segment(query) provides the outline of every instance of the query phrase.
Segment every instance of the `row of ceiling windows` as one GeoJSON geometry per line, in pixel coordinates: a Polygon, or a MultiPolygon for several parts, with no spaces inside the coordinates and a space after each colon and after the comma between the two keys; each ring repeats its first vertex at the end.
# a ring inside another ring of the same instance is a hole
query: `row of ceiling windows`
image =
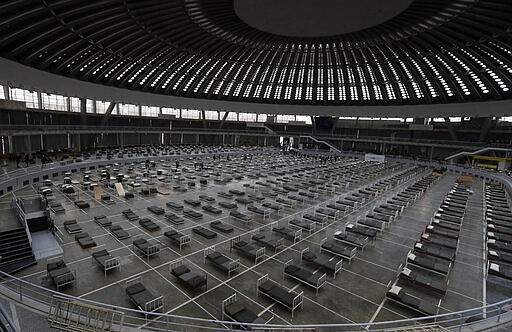
{"type": "MultiPolygon", "coordinates": [[[[234,61],[230,62],[208,59],[196,54],[182,54],[170,64],[165,56],[170,50],[165,50],[151,58],[149,52],[130,64],[120,73],[116,74],[116,81],[127,79],[127,83],[137,83],[142,86],[148,82],[151,88],[186,92],[190,91],[216,95],[270,99],[301,100],[324,100],[333,101],[337,98],[333,89],[338,88],[338,100],[367,101],[371,99],[371,91],[374,95],[375,100],[388,100],[424,98],[426,93],[431,98],[437,98],[443,93],[450,97],[454,96],[454,91],[459,90],[468,97],[472,92],[467,85],[474,85],[484,95],[490,93],[490,87],[483,81],[481,76],[485,76],[500,91],[506,93],[510,91],[510,87],[503,75],[512,73],[512,69],[499,58],[497,54],[510,51],[502,46],[493,42],[488,42],[487,48],[493,50],[494,54],[479,46],[472,48],[461,48],[442,56],[438,54],[428,57],[419,57],[406,53],[406,59],[402,59],[392,48],[386,45],[367,48],[365,52],[353,49],[330,53],[283,53],[275,52],[270,56],[266,50],[254,49],[246,58],[262,60],[243,62],[234,61]],[[353,59],[362,58],[363,62],[348,65],[348,57],[353,59]],[[504,72],[492,69],[498,67],[503,68],[504,72]],[[490,66],[483,62],[484,57],[490,66]],[[268,61],[269,65],[261,65],[268,61]],[[161,72],[155,77],[157,71],[161,72]]],[[[116,60],[115,56],[105,52],[100,54],[81,67],[79,71],[84,71],[90,66],[100,63],[93,75],[99,74],[104,66],[116,60]]],[[[124,59],[107,73],[102,74],[108,79],[124,59]]]]}

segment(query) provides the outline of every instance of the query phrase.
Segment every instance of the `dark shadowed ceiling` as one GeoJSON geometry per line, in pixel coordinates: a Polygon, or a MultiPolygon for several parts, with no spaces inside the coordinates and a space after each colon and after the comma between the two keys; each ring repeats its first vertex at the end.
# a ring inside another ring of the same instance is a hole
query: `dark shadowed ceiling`
{"type": "Polygon", "coordinates": [[[390,1],[380,0],[234,0],[234,11],[240,19],[252,27],[273,34],[292,37],[323,37],[334,36],[357,31],[375,26],[395,17],[407,8],[414,0],[394,0],[390,1]]]}
{"type": "Polygon", "coordinates": [[[338,1],[346,4],[346,10],[326,10],[334,1],[261,1],[266,7],[253,11],[253,21],[240,11],[245,0],[236,0],[238,15],[233,0],[73,0],[19,1],[5,0],[0,3],[0,56],[46,71],[89,82],[157,94],[206,99],[272,104],[329,105],[396,105],[437,104],[510,99],[512,84],[512,0],[471,0],[357,1],[338,1]],[[275,21],[287,14],[280,4],[291,3],[308,7],[290,9],[296,16],[280,23],[282,28],[290,28],[292,32],[277,31],[275,21]],[[274,21],[272,31],[253,22],[265,20],[261,13],[272,11],[273,3],[276,13],[267,19],[274,21]],[[305,13],[316,13],[306,20],[305,13]],[[311,10],[311,2],[319,7],[311,10]],[[319,23],[325,14],[325,24],[319,23]]]}

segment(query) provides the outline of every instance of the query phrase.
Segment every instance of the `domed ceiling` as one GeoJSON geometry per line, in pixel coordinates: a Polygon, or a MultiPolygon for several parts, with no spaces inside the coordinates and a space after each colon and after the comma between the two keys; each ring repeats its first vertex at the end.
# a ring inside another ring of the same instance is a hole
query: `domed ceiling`
{"type": "Polygon", "coordinates": [[[15,1],[5,0],[0,3],[0,56],[38,69],[88,82],[157,94],[206,99],[272,104],[329,105],[368,105],[437,104],[510,99],[512,84],[512,0],[338,0],[309,1],[301,0],[79,0],[15,1]]]}

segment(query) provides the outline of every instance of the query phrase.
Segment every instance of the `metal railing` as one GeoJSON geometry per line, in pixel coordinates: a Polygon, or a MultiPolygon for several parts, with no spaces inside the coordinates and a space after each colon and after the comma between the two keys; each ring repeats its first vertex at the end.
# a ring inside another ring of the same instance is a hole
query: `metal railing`
{"type": "Polygon", "coordinates": [[[273,136],[302,136],[313,135],[319,139],[333,139],[389,141],[400,143],[400,142],[443,145],[452,146],[463,146],[479,148],[486,147],[510,148],[512,144],[496,143],[486,143],[471,141],[461,141],[411,138],[406,138],[386,136],[354,135],[346,135],[314,133],[312,129],[310,131],[304,130],[300,131],[272,129],[264,122],[264,126],[258,127],[245,126],[242,122],[242,127],[236,128],[225,128],[221,129],[215,128],[191,127],[154,127],[118,126],[114,125],[106,126],[78,125],[47,125],[43,124],[27,125],[0,125],[0,131],[34,131],[40,133],[49,133],[53,131],[67,132],[90,131],[99,133],[111,131],[120,132],[152,132],[159,133],[163,132],[182,133],[195,133],[240,134],[255,134],[273,136]]]}
{"type": "MultiPolygon", "coordinates": [[[[10,275],[0,271],[0,289],[5,296],[44,313],[48,313],[54,296],[63,298],[124,313],[124,322],[118,322],[119,324],[123,323],[125,327],[140,328],[150,331],[166,331],[184,328],[189,329],[215,331],[236,330],[240,324],[236,322],[175,315],[162,313],[146,312],[97,302],[83,298],[79,298],[51,290],[10,275]]],[[[507,299],[493,304],[461,311],[423,317],[391,321],[375,322],[366,322],[346,324],[305,324],[289,325],[268,323],[264,325],[265,330],[280,329],[303,329],[314,328],[329,331],[359,331],[363,330],[370,331],[379,331],[404,327],[418,327],[430,325],[434,323],[449,329],[458,329],[478,323],[497,324],[510,321],[512,314],[511,308],[512,304],[512,299],[507,299]]],[[[245,326],[264,327],[257,324],[244,323],[245,326]]]]}
{"type": "MultiPolygon", "coordinates": [[[[22,302],[30,307],[47,313],[54,295],[63,296],[75,301],[81,301],[92,305],[101,306],[107,309],[125,312],[124,326],[137,328],[143,326],[145,330],[162,331],[186,328],[201,330],[235,330],[239,324],[227,321],[182,316],[162,313],[163,314],[147,313],[137,310],[110,305],[68,295],[51,290],[10,275],[0,271],[0,292],[11,299],[22,302]],[[150,317],[149,321],[144,317],[150,317]]],[[[352,324],[307,324],[293,325],[269,324],[265,325],[265,329],[314,328],[330,331],[336,331],[343,330],[347,331],[376,330],[381,330],[411,326],[420,326],[435,323],[448,328],[457,328],[461,329],[465,326],[474,324],[478,322],[487,322],[491,324],[499,324],[506,315],[508,320],[512,314],[512,298],[493,304],[461,311],[433,316],[382,322],[367,322],[352,324]]],[[[508,188],[512,187],[510,182],[504,181],[508,188]]]]}
{"type": "Polygon", "coordinates": [[[32,248],[32,239],[28,225],[26,220],[26,216],[25,213],[20,205],[20,201],[19,200],[13,192],[12,195],[11,207],[14,211],[17,218],[24,228],[29,242],[30,247],[32,248]]]}

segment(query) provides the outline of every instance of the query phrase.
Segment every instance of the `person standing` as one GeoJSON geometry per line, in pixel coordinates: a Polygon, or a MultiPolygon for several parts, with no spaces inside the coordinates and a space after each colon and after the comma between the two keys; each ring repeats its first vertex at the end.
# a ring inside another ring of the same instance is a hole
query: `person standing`
{"type": "Polygon", "coordinates": [[[25,161],[27,169],[29,166],[29,156],[27,153],[25,156],[25,161]]]}
{"type": "Polygon", "coordinates": [[[21,167],[19,165],[21,161],[21,157],[18,153],[16,156],[16,160],[17,168],[21,167]]]}

